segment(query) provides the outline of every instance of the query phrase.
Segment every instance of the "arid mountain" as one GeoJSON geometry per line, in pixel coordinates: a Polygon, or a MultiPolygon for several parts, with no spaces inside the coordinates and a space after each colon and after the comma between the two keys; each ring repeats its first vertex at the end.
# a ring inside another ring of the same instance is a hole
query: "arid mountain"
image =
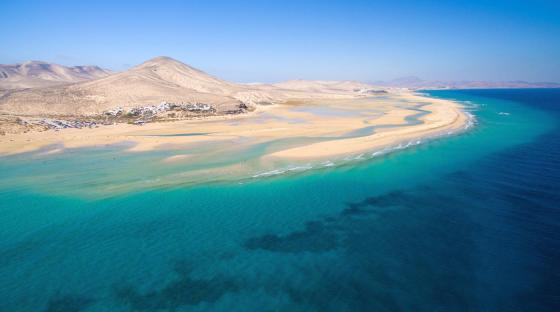
{"type": "Polygon", "coordinates": [[[68,85],[11,92],[0,98],[0,111],[18,114],[45,115],[95,115],[119,106],[124,108],[158,104],[163,101],[174,102],[197,102],[210,103],[221,109],[228,109],[239,104],[238,100],[229,95],[237,89],[235,85],[215,78],[189,66],[167,57],[158,57],[125,71],[94,80],[68,85]]]}
{"type": "Polygon", "coordinates": [[[9,65],[4,65],[0,64],[0,89],[10,89],[33,88],[53,86],[90,80],[108,76],[111,72],[96,66],[76,66],[70,67],[38,61],[30,61],[21,64],[9,65]]]}
{"type": "Polygon", "coordinates": [[[164,101],[174,103],[202,103],[211,105],[219,113],[239,109],[239,107],[280,102],[294,98],[308,98],[342,96],[355,96],[354,83],[334,82],[329,90],[328,82],[321,82],[321,88],[313,88],[317,83],[311,82],[289,83],[275,85],[257,84],[238,84],[222,80],[168,57],[157,57],[124,72],[116,73],[100,79],[67,85],[43,88],[11,91],[0,97],[0,112],[13,114],[40,115],[96,115],[117,107],[128,108],[159,104],[164,101]]]}
{"type": "Polygon", "coordinates": [[[477,89],[490,88],[560,88],[560,83],[546,82],[509,81],[496,82],[482,81],[434,81],[424,80],[414,76],[409,76],[396,79],[389,81],[379,81],[372,84],[385,87],[400,87],[418,89],[472,89],[479,88],[477,89]]]}

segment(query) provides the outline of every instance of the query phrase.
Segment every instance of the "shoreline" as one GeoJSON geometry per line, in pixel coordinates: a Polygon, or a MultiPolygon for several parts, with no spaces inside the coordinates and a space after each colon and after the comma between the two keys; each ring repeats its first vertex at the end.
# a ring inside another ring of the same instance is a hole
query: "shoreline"
{"type": "Polygon", "coordinates": [[[233,141],[249,141],[253,144],[262,144],[279,140],[294,140],[307,137],[311,138],[331,137],[336,138],[288,147],[262,155],[262,160],[300,160],[321,159],[381,149],[384,147],[432,135],[440,132],[455,131],[465,126],[468,121],[468,115],[457,102],[429,97],[415,92],[392,93],[388,98],[376,98],[296,100],[290,104],[278,104],[267,106],[258,106],[256,110],[240,115],[227,115],[172,121],[148,123],[142,126],[126,124],[107,125],[96,128],[49,130],[41,132],[30,132],[0,136],[0,156],[7,156],[36,151],[55,144],[62,147],[59,153],[66,149],[88,147],[101,147],[126,142],[134,144],[127,152],[141,152],[164,149],[175,149],[184,152],[194,146],[205,144],[229,144],[233,141]],[[406,119],[414,113],[413,104],[422,104],[422,110],[430,112],[418,119],[422,122],[416,125],[408,125],[406,119]],[[347,138],[343,137],[344,133],[359,131],[366,126],[376,127],[382,125],[390,127],[375,130],[373,134],[347,138]]]}
{"type": "Polygon", "coordinates": [[[303,147],[290,149],[268,155],[266,157],[296,160],[304,160],[319,159],[331,157],[339,157],[351,154],[362,153],[379,150],[405,142],[428,137],[436,136],[440,133],[453,132],[463,129],[468,123],[469,117],[459,104],[446,100],[442,100],[442,102],[451,102],[453,106],[443,107],[435,107],[431,103],[432,109],[430,109],[425,106],[423,108],[432,112],[423,118],[424,122],[419,126],[408,127],[392,131],[375,133],[370,136],[349,139],[337,141],[330,141],[318,143],[303,147]],[[445,119],[435,120],[427,120],[433,113],[445,115],[445,119]]]}

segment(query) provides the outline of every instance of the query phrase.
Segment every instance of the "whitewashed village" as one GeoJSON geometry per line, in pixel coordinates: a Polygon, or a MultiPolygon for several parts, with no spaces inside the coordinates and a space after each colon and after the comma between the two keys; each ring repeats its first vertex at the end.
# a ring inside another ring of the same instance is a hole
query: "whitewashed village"
{"type": "MultiPolygon", "coordinates": [[[[109,125],[119,123],[127,123],[141,126],[146,123],[156,121],[161,121],[210,116],[216,114],[216,109],[211,105],[197,102],[193,103],[175,103],[164,101],[157,105],[153,105],[127,108],[117,107],[111,110],[105,111],[100,115],[94,116],[85,116],[79,119],[74,118],[64,118],[64,116],[56,118],[51,118],[19,117],[18,122],[20,125],[36,129],[38,128],[58,130],[72,128],[80,129],[83,128],[94,128],[103,125],[109,125]]],[[[250,110],[249,106],[241,101],[237,109],[226,111],[225,114],[240,114],[250,110]]]]}

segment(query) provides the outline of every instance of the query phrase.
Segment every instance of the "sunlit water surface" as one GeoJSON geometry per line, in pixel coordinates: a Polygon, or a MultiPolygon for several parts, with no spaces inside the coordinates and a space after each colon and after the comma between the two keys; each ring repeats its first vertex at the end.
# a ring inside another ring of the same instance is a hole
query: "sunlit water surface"
{"type": "MultiPolygon", "coordinates": [[[[313,170],[290,170],[278,175],[190,185],[181,185],[177,169],[188,171],[188,165],[161,163],[171,152],[123,153],[123,145],[100,149],[77,149],[58,154],[34,153],[0,160],[0,311],[445,311],[556,311],[560,306],[560,211],[560,90],[475,90],[471,91],[430,91],[433,96],[463,101],[477,118],[476,127],[455,136],[444,137],[365,160],[313,170]]],[[[263,152],[257,148],[231,157],[216,155],[213,162],[235,162],[263,152]]]]}

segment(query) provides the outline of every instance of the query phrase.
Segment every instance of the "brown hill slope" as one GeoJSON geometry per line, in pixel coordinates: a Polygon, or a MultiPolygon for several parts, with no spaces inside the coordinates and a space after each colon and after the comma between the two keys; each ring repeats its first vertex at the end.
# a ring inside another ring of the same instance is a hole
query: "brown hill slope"
{"type": "Polygon", "coordinates": [[[228,109],[240,103],[230,95],[238,89],[235,85],[218,79],[170,58],[164,57],[159,57],[150,60],[129,70],[98,79],[69,85],[13,91],[0,98],[0,111],[16,114],[47,115],[67,114],[72,115],[89,115],[98,114],[116,107],[134,107],[158,104],[163,101],[174,102],[196,102],[211,103],[219,109],[228,109]]]}
{"type": "Polygon", "coordinates": [[[9,65],[4,65],[0,64],[0,89],[9,89],[32,88],[45,87],[85,81],[105,77],[112,73],[97,66],[76,66],[70,67],[38,61],[30,61],[21,64],[9,65]]]}
{"type": "Polygon", "coordinates": [[[248,106],[261,104],[281,102],[290,99],[301,98],[346,97],[357,96],[353,89],[356,83],[336,82],[331,85],[323,81],[318,89],[315,82],[308,85],[304,82],[274,85],[258,84],[237,84],[222,80],[168,57],[157,57],[126,71],[114,74],[99,79],[62,86],[12,91],[0,96],[0,112],[4,113],[26,115],[96,115],[117,107],[128,108],[153,105],[163,102],[182,103],[205,103],[213,106],[217,113],[238,109],[242,103],[248,106]]]}

